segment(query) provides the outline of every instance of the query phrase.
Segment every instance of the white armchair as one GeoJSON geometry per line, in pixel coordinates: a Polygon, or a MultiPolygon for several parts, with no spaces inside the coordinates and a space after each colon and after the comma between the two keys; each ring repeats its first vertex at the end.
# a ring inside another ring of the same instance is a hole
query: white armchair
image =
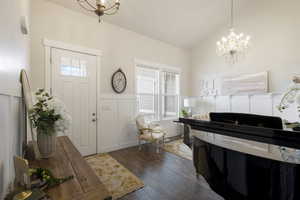
{"type": "Polygon", "coordinates": [[[143,114],[136,116],[136,123],[138,131],[139,149],[140,151],[141,149],[141,142],[144,141],[157,144],[156,145],[156,152],[159,153],[161,145],[164,145],[164,141],[166,133],[158,124],[154,124],[150,122],[146,119],[146,115],[141,115],[143,114]]]}

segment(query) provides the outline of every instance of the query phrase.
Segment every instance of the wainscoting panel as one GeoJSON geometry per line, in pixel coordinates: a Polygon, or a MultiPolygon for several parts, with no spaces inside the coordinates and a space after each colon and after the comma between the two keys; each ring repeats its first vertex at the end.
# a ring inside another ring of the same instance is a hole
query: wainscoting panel
{"type": "Polygon", "coordinates": [[[216,99],[216,112],[230,112],[231,108],[230,107],[230,96],[217,96],[216,99]]]}
{"type": "Polygon", "coordinates": [[[102,95],[100,99],[99,104],[98,139],[98,146],[97,150],[99,154],[100,153],[112,151],[124,148],[131,146],[134,146],[138,144],[137,136],[137,132],[135,124],[136,108],[136,97],[133,95],[102,95]]]}
{"type": "Polygon", "coordinates": [[[118,102],[118,111],[119,131],[119,145],[120,147],[124,147],[131,146],[137,144],[137,131],[135,123],[136,109],[136,102],[135,98],[133,99],[127,99],[119,101],[118,102]]]}
{"type": "Polygon", "coordinates": [[[249,97],[250,96],[231,96],[231,112],[250,113],[248,112],[250,112],[249,97]]]}
{"type": "MultiPolygon", "coordinates": [[[[137,114],[137,100],[135,95],[102,95],[98,103],[99,104],[98,109],[98,136],[97,140],[98,142],[98,146],[97,150],[99,154],[100,153],[112,151],[132,146],[138,145],[137,132],[135,121],[135,118],[137,114]]],[[[180,134],[180,126],[171,120],[165,120],[158,123],[167,131],[167,137],[174,136],[180,134]]]]}
{"type": "Polygon", "coordinates": [[[272,114],[272,108],[273,110],[272,101],[272,96],[270,95],[258,95],[254,96],[250,96],[250,113],[261,115],[266,115],[271,116],[272,114]]]}
{"type": "Polygon", "coordinates": [[[21,111],[21,101],[19,97],[17,97],[6,95],[0,95],[0,138],[1,136],[0,143],[0,199],[2,199],[14,179],[14,172],[13,155],[21,155],[21,146],[22,140],[21,134],[24,134],[24,123],[21,123],[22,116],[21,111]]]}
{"type": "Polygon", "coordinates": [[[292,105],[287,109],[283,112],[279,112],[277,108],[283,95],[274,93],[268,93],[266,94],[249,95],[231,96],[222,96],[200,97],[197,98],[197,107],[193,109],[193,114],[203,114],[211,112],[229,112],[246,113],[250,113],[263,115],[274,116],[278,116],[285,120],[292,122],[299,121],[299,115],[297,111],[297,105],[292,105]]]}
{"type": "Polygon", "coordinates": [[[118,114],[117,101],[113,100],[101,100],[100,103],[100,111],[99,115],[100,117],[98,120],[98,125],[99,123],[98,130],[97,141],[98,141],[97,145],[97,149],[98,153],[104,152],[116,149],[119,147],[119,141],[120,131],[118,118],[118,114]]]}

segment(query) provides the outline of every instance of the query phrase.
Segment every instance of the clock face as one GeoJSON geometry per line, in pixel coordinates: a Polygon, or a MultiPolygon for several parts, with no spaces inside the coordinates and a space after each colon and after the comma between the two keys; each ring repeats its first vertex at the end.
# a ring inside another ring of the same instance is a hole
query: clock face
{"type": "Polygon", "coordinates": [[[111,82],[113,90],[117,93],[121,93],[125,91],[127,84],[126,76],[125,76],[124,72],[120,69],[113,74],[111,82]]]}

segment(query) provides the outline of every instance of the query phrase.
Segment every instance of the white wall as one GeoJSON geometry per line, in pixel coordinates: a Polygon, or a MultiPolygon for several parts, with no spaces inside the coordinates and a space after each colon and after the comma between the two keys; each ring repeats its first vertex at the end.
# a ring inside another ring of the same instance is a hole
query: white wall
{"type": "MultiPolygon", "coordinates": [[[[182,95],[190,95],[189,79],[190,75],[190,52],[122,28],[108,23],[103,23],[99,24],[97,18],[90,17],[44,0],[32,0],[31,32],[32,38],[31,46],[32,54],[31,59],[33,83],[34,88],[44,87],[45,73],[44,48],[42,42],[43,38],[100,50],[102,53],[101,61],[100,94],[101,98],[97,100],[100,107],[99,113],[100,117],[98,125],[98,152],[109,151],[137,144],[137,133],[134,118],[136,114],[135,83],[135,59],[145,60],[146,61],[180,68],[181,74],[181,89],[182,95]],[[127,90],[121,95],[115,95],[111,87],[111,76],[120,66],[126,74],[128,82],[127,90]]],[[[165,121],[161,123],[167,130],[169,137],[178,134],[175,124],[171,121],[165,121]]]]}
{"type": "Polygon", "coordinates": [[[252,36],[252,46],[247,54],[245,59],[233,66],[226,64],[223,58],[216,55],[216,42],[223,36],[228,35],[228,30],[226,25],[213,32],[200,42],[196,46],[192,51],[192,81],[193,85],[192,96],[199,96],[199,89],[200,79],[218,78],[222,76],[249,73],[262,72],[268,70],[270,73],[270,92],[283,92],[291,81],[291,77],[296,74],[300,74],[300,42],[299,38],[300,32],[300,21],[298,20],[300,16],[299,7],[300,9],[300,1],[296,0],[250,0],[243,10],[239,10],[239,1],[234,1],[237,3],[236,18],[236,32],[243,32],[252,36]]]}
{"type": "Polygon", "coordinates": [[[21,123],[22,116],[21,107],[19,76],[20,69],[24,68],[29,69],[29,36],[21,35],[20,24],[20,16],[23,15],[27,17],[29,16],[29,0],[1,0],[0,13],[0,24],[1,28],[0,35],[0,139],[0,198],[1,200],[7,191],[9,184],[13,181],[14,175],[13,156],[20,153],[20,135],[23,134],[24,128],[21,123]]]}
{"type": "Polygon", "coordinates": [[[31,45],[32,49],[32,67],[33,83],[34,87],[44,87],[44,50],[42,44],[42,39],[46,38],[72,44],[101,50],[103,54],[102,58],[101,75],[101,88],[100,93],[107,94],[113,93],[110,83],[111,76],[120,66],[127,75],[128,85],[125,94],[134,94],[134,59],[136,58],[152,62],[174,66],[182,68],[182,91],[184,96],[189,94],[188,78],[190,61],[189,52],[159,41],[151,39],[147,37],[105,22],[99,24],[97,18],[91,17],[71,10],[44,0],[33,0],[32,7],[32,41],[31,45]]]}

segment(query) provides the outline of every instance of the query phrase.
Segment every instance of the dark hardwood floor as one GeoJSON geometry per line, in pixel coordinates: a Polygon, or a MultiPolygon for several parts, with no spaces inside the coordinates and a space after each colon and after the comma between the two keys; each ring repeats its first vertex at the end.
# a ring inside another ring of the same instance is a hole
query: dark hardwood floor
{"type": "Polygon", "coordinates": [[[156,154],[154,146],[147,144],[149,145],[144,145],[140,152],[137,147],[133,147],[113,152],[109,154],[117,160],[137,176],[145,183],[145,187],[137,191],[123,197],[121,200],[219,200],[223,199],[211,190],[203,178],[201,176],[198,180],[195,175],[195,170],[192,161],[182,158],[170,153],[162,151],[160,154],[156,154]]]}

